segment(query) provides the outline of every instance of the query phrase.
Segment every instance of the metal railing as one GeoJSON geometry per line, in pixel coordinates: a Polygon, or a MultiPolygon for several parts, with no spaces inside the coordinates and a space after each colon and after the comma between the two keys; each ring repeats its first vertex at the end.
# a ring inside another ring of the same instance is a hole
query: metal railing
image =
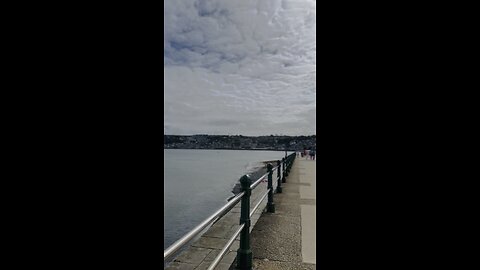
{"type": "Polygon", "coordinates": [[[240,246],[237,252],[237,268],[252,270],[252,253],[250,247],[250,218],[268,195],[266,208],[268,213],[275,213],[275,205],[273,201],[273,193],[282,193],[282,189],[281,184],[286,182],[286,177],[292,166],[296,156],[295,152],[289,155],[285,152],[285,156],[281,161],[277,159],[277,165],[274,169],[271,164],[267,164],[267,173],[260,177],[252,184],[249,175],[245,175],[240,178],[240,183],[242,187],[242,191],[230,200],[223,206],[178,240],[169,247],[164,250],[164,262],[171,258],[179,250],[197,236],[198,236],[210,225],[212,225],[225,215],[241,200],[240,222],[240,226],[229,239],[226,244],[212,262],[207,270],[213,270],[218,264],[230,248],[236,238],[240,235],[240,246]],[[264,179],[267,176],[267,190],[262,195],[252,211],[250,211],[250,201],[251,191],[257,187],[264,179]],[[272,173],[277,170],[277,184],[275,189],[273,188],[272,173]],[[280,168],[283,163],[283,170],[280,168]]]}

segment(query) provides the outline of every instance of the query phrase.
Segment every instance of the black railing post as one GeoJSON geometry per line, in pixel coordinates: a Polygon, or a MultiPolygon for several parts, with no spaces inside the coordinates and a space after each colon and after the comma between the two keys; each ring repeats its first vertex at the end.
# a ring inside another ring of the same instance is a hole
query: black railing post
{"type": "Polygon", "coordinates": [[[292,156],[289,156],[288,159],[287,172],[287,176],[289,175],[292,163],[292,156]]]}
{"type": "Polygon", "coordinates": [[[240,246],[237,252],[237,268],[243,270],[252,270],[252,252],[250,248],[250,199],[251,191],[250,187],[251,183],[251,180],[248,175],[245,175],[240,178],[240,182],[243,190],[245,194],[242,198],[241,203],[241,207],[240,224],[245,224],[240,234],[240,246]]]}
{"type": "Polygon", "coordinates": [[[282,158],[282,166],[283,164],[282,174],[283,178],[282,176],[282,182],[285,183],[286,181],[285,170],[286,168],[285,161],[286,163],[285,158],[282,158]]]}
{"type": "Polygon", "coordinates": [[[285,170],[285,175],[288,176],[288,170],[289,160],[288,155],[285,159],[285,163],[286,167],[285,170]]]}
{"type": "Polygon", "coordinates": [[[268,184],[267,188],[269,189],[268,193],[267,212],[271,213],[275,213],[275,205],[273,201],[273,193],[272,174],[273,174],[272,169],[273,166],[270,164],[267,165],[268,175],[268,184]]]}
{"type": "Polygon", "coordinates": [[[282,193],[282,189],[281,184],[282,183],[280,175],[281,165],[279,164],[281,164],[280,160],[277,160],[277,187],[276,192],[278,193],[282,193]]]}
{"type": "Polygon", "coordinates": [[[289,162],[289,157],[287,155],[287,151],[285,151],[285,157],[286,165],[286,169],[285,176],[288,176],[289,172],[288,168],[289,162]]]}

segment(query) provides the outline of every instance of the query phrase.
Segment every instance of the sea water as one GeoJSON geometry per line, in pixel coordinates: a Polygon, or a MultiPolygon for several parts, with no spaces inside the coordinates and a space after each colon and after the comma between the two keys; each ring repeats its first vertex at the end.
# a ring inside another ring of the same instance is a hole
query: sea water
{"type": "Polygon", "coordinates": [[[198,224],[224,205],[233,194],[232,189],[242,175],[252,172],[263,165],[262,161],[271,160],[281,160],[285,155],[285,151],[227,150],[205,150],[173,149],[164,149],[164,250],[198,224]]]}

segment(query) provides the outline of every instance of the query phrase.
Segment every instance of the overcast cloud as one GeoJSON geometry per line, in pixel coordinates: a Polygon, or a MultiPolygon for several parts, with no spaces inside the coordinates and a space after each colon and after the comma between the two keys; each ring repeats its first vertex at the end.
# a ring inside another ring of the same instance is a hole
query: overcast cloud
{"type": "Polygon", "coordinates": [[[315,134],[316,108],[316,2],[306,0],[164,0],[164,95],[165,99],[164,116],[164,134],[216,134],[267,135],[274,134],[297,135],[308,135],[315,134]]]}

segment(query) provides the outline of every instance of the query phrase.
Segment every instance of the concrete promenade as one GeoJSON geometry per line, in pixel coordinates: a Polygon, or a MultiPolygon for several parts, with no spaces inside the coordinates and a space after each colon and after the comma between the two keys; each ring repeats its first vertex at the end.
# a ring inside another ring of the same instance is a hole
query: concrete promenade
{"type": "MultiPolygon", "coordinates": [[[[266,269],[316,269],[316,161],[308,160],[297,156],[285,183],[282,183],[283,192],[274,195],[275,213],[268,213],[264,210],[266,206],[266,198],[251,218],[251,247],[253,255],[253,266],[255,270],[266,269]]],[[[174,260],[166,269],[207,269],[210,264],[223,246],[238,227],[240,208],[240,203],[234,209],[211,227],[208,231],[193,243],[190,247],[174,260]]],[[[234,269],[236,252],[239,246],[238,236],[229,251],[216,268],[225,270],[234,269]]],[[[255,205],[261,196],[266,190],[266,182],[258,186],[252,193],[251,208],[255,205]]],[[[276,172],[273,172],[274,188],[276,188],[276,172]]]]}
{"type": "Polygon", "coordinates": [[[274,200],[276,211],[275,213],[263,213],[257,222],[251,234],[252,251],[254,260],[253,265],[254,269],[258,270],[265,269],[316,269],[316,161],[308,160],[304,158],[297,157],[287,178],[286,183],[282,183],[283,193],[274,195],[274,200]]]}

